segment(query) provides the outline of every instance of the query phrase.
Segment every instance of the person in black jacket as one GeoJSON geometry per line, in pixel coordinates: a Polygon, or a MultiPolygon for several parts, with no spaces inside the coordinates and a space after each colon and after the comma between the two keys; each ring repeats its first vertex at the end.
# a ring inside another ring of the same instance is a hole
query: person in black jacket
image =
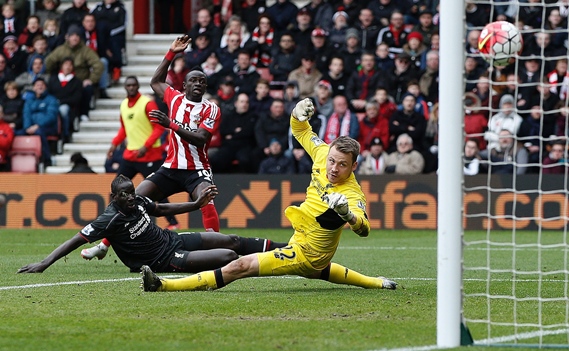
{"type": "Polygon", "coordinates": [[[71,137],[72,131],[78,131],[78,107],[81,101],[83,88],[82,83],[74,74],[74,66],[72,57],[68,57],[63,59],[60,65],[60,69],[58,73],[51,76],[48,82],[48,92],[57,98],[60,102],[59,111],[62,123],[62,136],[65,142],[69,142],[71,137]]]}

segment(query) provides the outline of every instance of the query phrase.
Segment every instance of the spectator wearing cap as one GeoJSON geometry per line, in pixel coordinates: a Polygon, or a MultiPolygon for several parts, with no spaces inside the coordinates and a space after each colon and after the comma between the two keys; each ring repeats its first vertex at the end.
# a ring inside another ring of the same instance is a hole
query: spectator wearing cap
{"type": "Polygon", "coordinates": [[[385,27],[389,26],[390,19],[391,15],[394,11],[399,11],[400,9],[397,4],[397,1],[393,0],[373,0],[368,3],[367,8],[372,11],[372,15],[379,23],[380,27],[385,27]]]}
{"type": "Polygon", "coordinates": [[[377,175],[385,173],[386,160],[387,154],[385,153],[383,143],[380,138],[376,137],[377,138],[373,138],[369,144],[369,149],[365,150],[361,153],[362,158],[359,163],[359,167],[357,173],[360,175],[377,175]]]}
{"type": "MultiPolygon", "coordinates": [[[[219,43],[222,35],[220,28],[213,23],[212,18],[211,12],[206,8],[202,8],[198,10],[196,22],[189,31],[188,34],[191,38],[195,38],[201,33],[208,33],[212,47],[219,47],[219,43]]],[[[192,47],[195,46],[195,43],[191,43],[192,47]]]]}
{"type": "Polygon", "coordinates": [[[305,52],[301,57],[301,66],[289,73],[288,80],[294,80],[298,82],[299,92],[299,96],[301,100],[312,95],[314,91],[314,87],[321,78],[322,74],[315,66],[315,55],[310,52],[305,52]]]}
{"type": "Polygon", "coordinates": [[[286,33],[288,32],[292,35],[297,46],[306,49],[310,48],[312,46],[311,41],[311,34],[314,27],[311,21],[311,12],[305,7],[298,11],[296,21],[292,26],[292,28],[288,31],[283,32],[286,33]]]}
{"type": "Polygon", "coordinates": [[[333,47],[327,43],[327,37],[328,33],[323,29],[319,28],[315,28],[311,34],[311,40],[313,49],[312,51],[315,57],[316,67],[320,72],[326,71],[329,62],[328,62],[333,53],[333,47]]]}
{"type": "Polygon", "coordinates": [[[234,106],[237,95],[235,91],[235,85],[232,76],[224,76],[219,83],[216,94],[214,96],[218,99],[220,103],[219,105],[222,115],[224,115],[234,109],[234,106]]]}
{"type": "Polygon", "coordinates": [[[278,37],[281,33],[285,31],[289,25],[295,21],[298,10],[297,6],[289,0],[277,0],[273,5],[269,6],[265,12],[272,20],[274,28],[278,37]]]}
{"type": "Polygon", "coordinates": [[[254,30],[249,40],[244,47],[252,53],[251,62],[253,66],[261,68],[268,68],[272,60],[271,54],[274,46],[274,40],[277,38],[272,18],[266,14],[262,14],[259,18],[258,25],[254,30]]]}
{"type": "Polygon", "coordinates": [[[359,42],[359,34],[355,28],[351,28],[346,31],[345,42],[342,46],[339,54],[343,57],[344,63],[344,72],[353,72],[357,70],[358,66],[361,62],[361,58],[362,52],[359,42]]]}
{"type": "Polygon", "coordinates": [[[415,111],[416,99],[414,95],[410,93],[406,93],[402,100],[402,109],[394,111],[389,122],[389,129],[390,139],[388,152],[392,152],[396,150],[396,142],[401,134],[406,134],[412,138],[414,146],[416,150],[423,151],[423,140],[426,128],[426,121],[424,116],[415,111]]]}
{"type": "Polygon", "coordinates": [[[27,67],[26,66],[27,58],[28,54],[24,51],[20,50],[17,41],[17,37],[13,35],[6,35],[3,40],[3,53],[6,58],[6,64],[8,68],[10,68],[14,75],[18,75],[26,71],[27,67]]]}
{"type": "Polygon", "coordinates": [[[210,54],[213,50],[213,46],[211,45],[211,41],[208,34],[206,32],[200,33],[197,37],[193,39],[194,43],[194,46],[192,50],[184,53],[186,67],[191,69],[204,63],[210,54]]]}
{"type": "Polygon", "coordinates": [[[339,56],[331,56],[330,62],[328,66],[328,70],[324,72],[322,78],[330,83],[332,87],[333,97],[339,95],[344,95],[347,87],[349,76],[344,69],[344,61],[343,57],[338,55],[339,56]]]}
{"type": "Polygon", "coordinates": [[[365,104],[365,116],[359,122],[360,130],[358,140],[361,146],[363,156],[366,156],[365,151],[370,149],[370,144],[373,139],[378,138],[382,141],[382,145],[387,148],[389,141],[389,115],[380,113],[380,103],[372,99],[365,104]]]}
{"type": "Polygon", "coordinates": [[[269,153],[265,159],[261,161],[258,174],[291,174],[295,173],[295,168],[292,159],[286,157],[283,153],[283,148],[281,143],[277,138],[272,138],[269,145],[267,148],[269,153]]]}
{"type": "Polygon", "coordinates": [[[42,144],[42,161],[46,167],[51,165],[51,153],[47,138],[48,136],[59,135],[57,130],[58,122],[57,120],[59,112],[59,103],[57,99],[47,91],[47,85],[44,79],[40,77],[33,83],[33,95],[25,101],[23,112],[23,129],[22,134],[33,135],[40,135],[42,144]]]}
{"type": "Polygon", "coordinates": [[[75,76],[82,81],[83,87],[83,94],[82,101],[79,108],[79,114],[82,120],[88,120],[88,116],[89,110],[94,93],[94,89],[102,76],[104,68],[98,55],[93,50],[86,46],[82,40],[82,31],[79,26],[73,25],[68,29],[65,43],[59,46],[47,56],[45,62],[48,73],[56,75],[64,58],[71,57],[73,58],[75,76]]]}
{"type": "Polygon", "coordinates": [[[333,24],[332,28],[328,32],[328,38],[329,44],[335,47],[335,48],[339,48],[343,46],[346,40],[346,32],[348,29],[348,14],[344,11],[337,11],[333,16],[333,24]]]}
{"type": "Polygon", "coordinates": [[[418,69],[423,69],[422,65],[422,61],[423,57],[426,53],[428,48],[423,42],[423,36],[418,32],[410,32],[407,37],[407,43],[403,45],[403,51],[409,55],[412,64],[418,69]]]}
{"type": "Polygon", "coordinates": [[[402,52],[402,46],[406,43],[408,34],[404,28],[404,18],[403,14],[399,11],[394,11],[391,15],[390,20],[390,24],[386,27],[380,30],[376,41],[376,45],[384,42],[388,44],[390,48],[390,53],[395,54],[402,52]]]}
{"type": "Polygon", "coordinates": [[[416,32],[420,33],[423,37],[423,43],[428,46],[432,45],[431,44],[431,38],[433,34],[439,32],[439,27],[433,23],[433,11],[426,9],[419,12],[418,23],[413,27],[412,32],[416,32]]]}
{"type": "Polygon", "coordinates": [[[296,45],[292,33],[284,33],[280,38],[278,47],[274,52],[272,56],[273,58],[269,67],[269,71],[273,76],[273,80],[279,82],[286,82],[291,71],[299,67],[300,63],[300,55],[296,45]]]}
{"type": "Polygon", "coordinates": [[[382,77],[382,72],[376,69],[374,54],[365,52],[361,56],[361,63],[349,78],[346,92],[346,96],[351,106],[352,111],[359,112],[365,112],[365,102],[375,94],[375,90],[379,85],[384,85],[384,81],[382,77]]]}
{"type": "Polygon", "coordinates": [[[314,104],[315,109],[319,115],[323,115],[327,120],[333,112],[333,92],[332,85],[326,80],[320,80],[317,84],[314,89],[314,94],[312,97],[314,104]]]}
{"type": "Polygon", "coordinates": [[[396,55],[394,68],[390,71],[386,72],[386,86],[388,89],[389,95],[393,97],[395,101],[395,103],[400,104],[407,88],[408,83],[412,80],[420,78],[418,72],[412,64],[411,66],[410,57],[408,54],[403,52],[396,55]]]}
{"type": "Polygon", "coordinates": [[[249,95],[253,92],[257,82],[260,76],[255,67],[251,61],[251,55],[248,50],[243,49],[239,53],[237,57],[237,64],[233,68],[231,75],[234,81],[235,89],[237,93],[244,93],[249,95]]]}
{"type": "Polygon", "coordinates": [[[342,0],[336,8],[335,11],[343,11],[347,13],[348,17],[348,26],[351,27],[354,25],[358,15],[361,9],[363,8],[362,1],[350,0],[342,0]]]}
{"type": "Polygon", "coordinates": [[[312,21],[310,22],[314,27],[318,27],[328,31],[332,26],[332,17],[334,13],[334,9],[329,1],[319,0],[312,0],[302,9],[306,9],[310,12],[312,21]]]}
{"type": "Polygon", "coordinates": [[[359,37],[361,40],[361,46],[363,50],[374,51],[376,47],[376,42],[377,38],[380,28],[378,21],[375,20],[373,13],[369,8],[361,9],[359,14],[358,19],[354,25],[354,28],[358,30],[359,37]]]}

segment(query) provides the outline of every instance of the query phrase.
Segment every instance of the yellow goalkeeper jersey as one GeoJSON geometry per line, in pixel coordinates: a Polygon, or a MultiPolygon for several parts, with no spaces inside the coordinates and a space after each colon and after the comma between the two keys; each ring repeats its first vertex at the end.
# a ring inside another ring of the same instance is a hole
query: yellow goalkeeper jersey
{"type": "MultiPolygon", "coordinates": [[[[328,261],[334,254],[338,246],[341,233],[346,223],[337,213],[328,207],[322,196],[334,192],[343,194],[347,197],[350,209],[357,217],[362,218],[356,224],[359,228],[353,228],[360,236],[367,236],[370,229],[369,221],[366,212],[366,199],[353,173],[343,183],[331,184],[326,177],[326,168],[329,146],[316,135],[307,121],[301,122],[291,116],[291,128],[293,134],[313,160],[311,180],[306,192],[306,200],[299,206],[290,206],[286,208],[285,213],[296,232],[290,242],[296,242],[303,248],[306,254],[327,257],[322,261],[328,261]]],[[[328,264],[321,261],[317,266],[328,264]]]]}

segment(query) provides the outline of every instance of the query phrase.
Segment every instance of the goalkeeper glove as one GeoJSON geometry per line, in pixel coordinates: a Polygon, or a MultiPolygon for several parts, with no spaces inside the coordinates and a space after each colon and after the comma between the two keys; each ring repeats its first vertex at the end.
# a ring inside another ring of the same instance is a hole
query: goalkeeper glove
{"type": "Polygon", "coordinates": [[[331,193],[323,196],[323,200],[327,203],[329,208],[334,210],[344,221],[349,222],[354,218],[354,214],[349,210],[348,202],[346,196],[342,194],[338,193],[331,193]]]}
{"type": "Polygon", "coordinates": [[[292,112],[292,116],[298,120],[301,121],[305,121],[309,119],[310,119],[314,112],[314,107],[312,102],[309,98],[305,98],[297,103],[295,107],[292,112]]]}

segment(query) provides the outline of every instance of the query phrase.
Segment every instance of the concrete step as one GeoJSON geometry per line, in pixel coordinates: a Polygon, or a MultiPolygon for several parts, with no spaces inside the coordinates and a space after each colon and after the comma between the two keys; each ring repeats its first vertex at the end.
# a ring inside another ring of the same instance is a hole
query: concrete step
{"type": "Polygon", "coordinates": [[[155,64],[156,68],[162,61],[164,57],[164,54],[160,55],[145,55],[143,56],[137,55],[129,58],[128,66],[138,65],[142,65],[155,64]]]}
{"type": "Polygon", "coordinates": [[[134,54],[129,56],[130,61],[130,57],[138,55],[160,55],[164,56],[170,48],[171,42],[167,43],[153,43],[145,42],[143,43],[139,43],[133,48],[134,54]]]}
{"type": "MultiPolygon", "coordinates": [[[[113,109],[109,108],[108,109],[98,108],[89,112],[90,121],[114,121],[118,122],[119,120],[120,112],[118,109],[118,104],[116,108],[117,109],[113,109]]],[[[80,127],[81,129],[83,125],[83,124],[87,122],[81,122],[80,127]]]]}
{"type": "Polygon", "coordinates": [[[81,131],[73,134],[73,144],[102,144],[108,146],[116,134],[116,131],[112,132],[107,131],[95,132],[85,132],[81,131]]]}
{"type": "Polygon", "coordinates": [[[180,36],[179,34],[134,34],[131,41],[128,42],[134,42],[134,44],[142,42],[151,42],[162,43],[166,42],[169,49],[169,45],[173,42],[173,40],[180,36]]]}
{"type": "MultiPolygon", "coordinates": [[[[71,170],[71,166],[52,166],[46,168],[45,173],[50,174],[59,174],[66,173],[71,170]]],[[[104,166],[91,166],[92,169],[97,173],[105,173],[105,170],[104,166]]]]}
{"type": "Polygon", "coordinates": [[[106,154],[110,146],[110,139],[108,143],[100,142],[102,143],[70,143],[64,144],[64,155],[67,154],[71,155],[72,153],[79,152],[86,154],[90,153],[93,154],[106,154]]]}
{"type": "MultiPolygon", "coordinates": [[[[106,91],[109,96],[114,99],[119,99],[122,101],[126,96],[126,92],[124,88],[122,87],[110,87],[112,88],[107,88],[106,91]]],[[[153,94],[153,91],[149,85],[141,85],[139,89],[140,94],[149,95],[153,94]]],[[[97,104],[100,100],[104,100],[102,99],[98,99],[97,104]]],[[[106,100],[108,99],[103,99],[106,100]]]]}
{"type": "Polygon", "coordinates": [[[112,109],[117,111],[114,112],[118,112],[122,99],[98,99],[96,103],[96,108],[95,110],[90,112],[90,116],[92,114],[91,113],[97,110],[112,109]]]}
{"type": "MultiPolygon", "coordinates": [[[[91,153],[82,153],[83,157],[87,159],[90,166],[93,167],[98,166],[103,168],[106,160],[106,154],[100,153],[95,154],[91,153]]],[[[57,155],[53,158],[55,166],[62,167],[71,167],[70,156],[71,158],[72,153],[68,154],[57,155]]]]}
{"type": "Polygon", "coordinates": [[[107,120],[94,120],[93,116],[89,117],[92,119],[90,121],[82,122],[80,124],[80,128],[81,132],[88,132],[92,133],[97,132],[116,132],[120,127],[120,122],[117,115],[113,121],[107,120]]]}
{"type": "MultiPolygon", "coordinates": [[[[146,85],[147,86],[151,85],[150,84],[151,76],[138,76],[137,78],[141,87],[146,85]]],[[[123,75],[119,80],[119,82],[117,86],[119,86],[123,87],[126,79],[126,76],[123,75]]]]}
{"type": "Polygon", "coordinates": [[[138,77],[141,76],[145,76],[152,77],[157,67],[157,65],[139,65],[131,66],[130,65],[122,67],[122,76],[126,76],[133,75],[138,77]]]}

